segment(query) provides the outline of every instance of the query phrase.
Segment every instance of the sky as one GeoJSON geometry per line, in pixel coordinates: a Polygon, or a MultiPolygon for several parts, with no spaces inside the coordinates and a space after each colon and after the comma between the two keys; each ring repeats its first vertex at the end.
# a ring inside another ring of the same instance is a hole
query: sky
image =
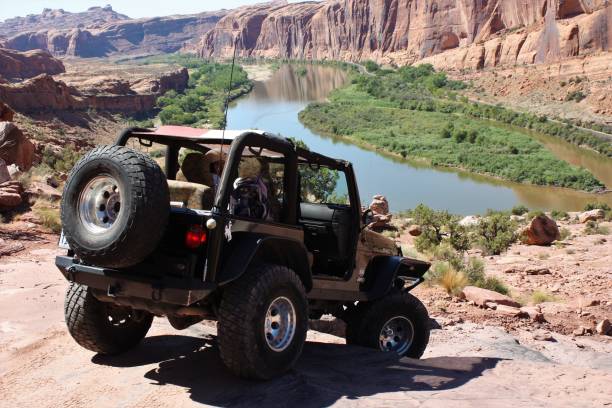
{"type": "MultiPolygon", "coordinates": [[[[146,0],[119,0],[115,1],[103,0],[0,0],[2,4],[0,8],[0,21],[17,16],[25,16],[29,14],[40,14],[44,8],[61,9],[71,12],[83,11],[93,6],[102,6],[109,4],[118,12],[134,18],[161,16],[176,14],[186,14],[223,9],[229,9],[248,4],[262,3],[262,0],[146,0]]],[[[297,0],[290,0],[290,2],[297,2],[297,0]]]]}

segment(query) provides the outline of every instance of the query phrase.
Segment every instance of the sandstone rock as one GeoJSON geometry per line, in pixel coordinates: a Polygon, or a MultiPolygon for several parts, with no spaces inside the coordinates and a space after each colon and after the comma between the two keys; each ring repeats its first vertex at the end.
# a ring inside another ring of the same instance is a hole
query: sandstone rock
{"type": "Polygon", "coordinates": [[[541,215],[536,217],[531,221],[530,225],[521,232],[521,238],[524,243],[528,245],[549,245],[560,238],[560,235],[558,227],[555,221],[545,215],[541,215]]]}
{"type": "Polygon", "coordinates": [[[525,269],[525,274],[530,275],[547,275],[551,274],[551,272],[549,268],[542,267],[540,268],[536,267],[534,268],[529,268],[525,269]]]}
{"type": "Polygon", "coordinates": [[[379,229],[386,228],[391,221],[392,215],[389,211],[389,205],[387,200],[384,196],[380,195],[375,195],[369,207],[372,212],[372,220],[368,226],[369,228],[374,229],[379,229]]]}
{"type": "Polygon", "coordinates": [[[60,185],[60,183],[54,176],[50,175],[45,177],[45,183],[49,186],[53,187],[54,188],[58,188],[60,185]]]}
{"type": "Polygon", "coordinates": [[[524,317],[528,315],[517,307],[515,307],[504,305],[497,305],[496,309],[495,310],[496,314],[512,317],[524,317]]]}
{"type": "Polygon", "coordinates": [[[34,197],[43,197],[52,200],[60,200],[62,195],[60,191],[46,184],[38,182],[33,182],[30,186],[25,192],[27,195],[34,197]]]}
{"type": "Polygon", "coordinates": [[[1,101],[0,102],[0,122],[10,122],[13,120],[14,114],[13,110],[7,105],[1,101]]]}
{"type": "Polygon", "coordinates": [[[462,294],[465,299],[469,301],[473,301],[476,305],[480,306],[484,306],[488,302],[492,302],[498,305],[504,305],[514,307],[520,307],[520,303],[507,296],[493,291],[472,286],[468,286],[463,289],[462,294]]]}
{"type": "Polygon", "coordinates": [[[514,215],[510,215],[510,219],[513,221],[517,222],[521,222],[525,221],[526,218],[523,216],[516,215],[512,214],[514,215]]]}
{"type": "Polygon", "coordinates": [[[31,78],[41,74],[48,74],[53,75],[65,72],[65,67],[61,61],[53,57],[46,51],[40,50],[36,50],[25,52],[0,48],[0,75],[8,79],[22,79],[31,78]]]}
{"type": "Polygon", "coordinates": [[[479,223],[480,217],[476,216],[467,216],[465,217],[459,221],[459,225],[466,227],[469,227],[477,225],[479,223]]]}
{"type": "Polygon", "coordinates": [[[597,324],[596,329],[595,329],[597,334],[603,335],[607,335],[612,332],[612,325],[608,319],[604,319],[597,324]]]}
{"type": "Polygon", "coordinates": [[[12,191],[6,191],[0,188],[0,210],[5,210],[14,208],[18,206],[22,203],[22,199],[21,195],[12,191]]]}
{"type": "Polygon", "coordinates": [[[511,274],[522,273],[523,271],[523,269],[518,267],[510,267],[512,268],[505,269],[503,272],[507,274],[511,274]]]}
{"type": "Polygon", "coordinates": [[[3,159],[0,159],[0,184],[4,183],[7,181],[11,180],[11,176],[9,172],[8,167],[6,163],[3,159]]]}
{"type": "Polygon", "coordinates": [[[549,2],[542,0],[483,2],[462,2],[445,0],[437,3],[394,0],[379,2],[368,0],[349,0],[345,1],[311,2],[290,4],[268,3],[234,9],[218,22],[215,28],[204,35],[198,55],[205,57],[232,57],[234,40],[240,57],[258,57],[367,60],[367,59],[404,64],[422,60],[444,69],[479,69],[503,65],[509,66],[547,62],[578,55],[590,55],[609,49],[607,15],[610,5],[603,0],[580,2],[585,7],[571,13],[561,12],[564,2],[549,2]],[[518,34],[507,32],[521,30],[518,34]]]}
{"type": "Polygon", "coordinates": [[[575,336],[582,336],[593,333],[593,331],[591,328],[583,327],[585,326],[580,326],[571,333],[575,336]]]}
{"type": "Polygon", "coordinates": [[[7,164],[16,164],[20,169],[29,170],[34,159],[35,147],[33,143],[11,122],[0,122],[0,159],[4,160],[7,164]]]}
{"type": "Polygon", "coordinates": [[[18,242],[7,242],[1,239],[0,240],[0,257],[4,256],[8,256],[13,254],[24,250],[25,246],[22,244],[18,242]]]}
{"type": "Polygon", "coordinates": [[[538,330],[533,333],[533,339],[539,341],[554,341],[554,339],[551,333],[543,330],[538,330]]]}
{"type": "Polygon", "coordinates": [[[408,233],[412,236],[419,236],[422,234],[422,230],[420,226],[418,225],[411,225],[408,229],[408,233]]]}
{"type": "Polygon", "coordinates": [[[544,322],[545,320],[540,308],[536,306],[534,307],[535,306],[528,307],[530,306],[524,306],[526,307],[521,307],[520,310],[527,315],[528,315],[531,320],[535,322],[544,322]]]}
{"type": "Polygon", "coordinates": [[[602,219],[606,216],[604,210],[600,209],[594,209],[594,210],[583,212],[579,214],[579,222],[581,223],[585,223],[589,221],[597,221],[602,219]]]}
{"type": "Polygon", "coordinates": [[[44,49],[56,55],[66,55],[82,57],[102,57],[115,54],[150,54],[171,53],[184,49],[191,52],[195,51],[200,38],[216,24],[227,11],[206,12],[190,15],[135,19],[99,7],[95,7],[82,13],[71,13],[60,10],[52,10],[48,13],[20,18],[10,19],[0,24],[0,34],[10,37],[6,40],[6,46],[19,50],[44,49]]]}

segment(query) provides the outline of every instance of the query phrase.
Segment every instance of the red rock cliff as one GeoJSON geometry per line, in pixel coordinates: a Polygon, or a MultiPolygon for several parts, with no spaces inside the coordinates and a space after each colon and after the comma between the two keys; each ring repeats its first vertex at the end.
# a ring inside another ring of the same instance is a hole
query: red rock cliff
{"type": "Polygon", "coordinates": [[[0,48],[0,76],[9,79],[17,79],[19,80],[33,77],[42,74],[49,74],[53,75],[65,72],[65,68],[62,62],[54,58],[47,51],[38,50],[22,53],[7,49],[0,48]]]}
{"type": "Polygon", "coordinates": [[[203,37],[199,52],[202,57],[231,57],[234,41],[240,56],[356,60],[372,59],[401,64],[411,63],[452,50],[454,68],[481,68],[487,65],[514,64],[541,62],[608,51],[612,43],[612,5],[606,0],[331,0],[319,3],[267,4],[239,8],[229,13],[217,23],[216,27],[203,37]]]}

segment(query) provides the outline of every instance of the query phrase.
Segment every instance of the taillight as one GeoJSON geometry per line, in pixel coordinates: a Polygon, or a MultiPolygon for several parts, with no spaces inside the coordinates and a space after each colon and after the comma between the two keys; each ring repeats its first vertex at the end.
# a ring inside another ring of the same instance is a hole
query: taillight
{"type": "Polygon", "coordinates": [[[206,231],[199,225],[192,225],[186,234],[185,241],[186,246],[191,249],[195,249],[206,243],[207,238],[206,231]]]}

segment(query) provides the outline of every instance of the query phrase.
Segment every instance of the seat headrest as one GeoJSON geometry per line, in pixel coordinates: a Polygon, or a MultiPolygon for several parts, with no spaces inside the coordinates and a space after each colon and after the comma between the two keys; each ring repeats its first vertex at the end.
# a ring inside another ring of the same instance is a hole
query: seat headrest
{"type": "Polygon", "coordinates": [[[209,169],[209,164],[203,153],[194,152],[186,155],[181,166],[181,170],[187,181],[194,183],[209,185],[212,179],[209,169]]]}

